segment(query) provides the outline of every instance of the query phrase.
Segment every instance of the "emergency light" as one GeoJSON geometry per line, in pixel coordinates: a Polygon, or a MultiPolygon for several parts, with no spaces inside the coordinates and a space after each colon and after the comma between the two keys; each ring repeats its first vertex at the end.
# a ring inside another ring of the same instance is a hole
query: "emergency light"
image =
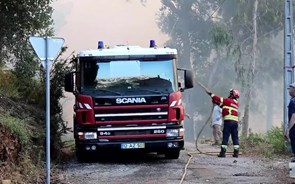
{"type": "Polygon", "coordinates": [[[155,40],[150,40],[150,48],[154,48],[156,45],[155,44],[155,40]]]}
{"type": "Polygon", "coordinates": [[[98,49],[103,49],[104,47],[103,41],[98,41],[98,49]]]}

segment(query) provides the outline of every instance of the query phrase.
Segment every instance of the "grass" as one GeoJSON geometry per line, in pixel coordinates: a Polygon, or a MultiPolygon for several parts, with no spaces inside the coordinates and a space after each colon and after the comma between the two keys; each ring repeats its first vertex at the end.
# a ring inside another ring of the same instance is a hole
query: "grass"
{"type": "MultiPolygon", "coordinates": [[[[16,137],[17,137],[23,149],[20,150],[17,157],[11,157],[11,159],[6,167],[7,172],[5,173],[6,177],[10,178],[13,182],[18,183],[21,181],[25,183],[43,183],[44,179],[44,149],[41,144],[41,141],[38,141],[36,145],[32,139],[34,135],[34,139],[42,139],[42,134],[38,133],[38,131],[33,127],[29,125],[29,119],[21,119],[13,117],[8,114],[0,114],[0,122],[3,127],[9,131],[16,137]]],[[[16,142],[13,146],[17,147],[16,142]]]]}
{"type": "Polygon", "coordinates": [[[29,131],[26,127],[25,124],[26,126],[25,120],[23,120],[10,116],[6,114],[1,114],[0,117],[2,125],[9,129],[12,132],[17,135],[21,143],[21,144],[26,145],[30,143],[30,138],[28,132],[29,131]]]}
{"type": "Polygon", "coordinates": [[[20,94],[19,93],[16,86],[16,78],[14,74],[13,74],[11,70],[3,70],[1,67],[0,70],[0,93],[6,94],[7,96],[12,97],[19,97],[20,94]]]}
{"type": "Polygon", "coordinates": [[[75,150],[75,140],[71,140],[67,141],[64,141],[63,144],[63,148],[66,148],[71,150],[75,150]]]}

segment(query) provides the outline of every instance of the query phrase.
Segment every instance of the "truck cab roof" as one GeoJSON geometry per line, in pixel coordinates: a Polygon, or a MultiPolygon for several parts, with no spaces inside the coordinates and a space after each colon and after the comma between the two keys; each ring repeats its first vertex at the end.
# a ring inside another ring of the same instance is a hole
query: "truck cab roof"
{"type": "Polygon", "coordinates": [[[147,48],[143,48],[139,46],[130,46],[122,45],[118,45],[112,48],[106,48],[91,50],[87,50],[81,51],[78,55],[78,57],[100,57],[109,56],[107,57],[114,56],[144,56],[163,55],[177,55],[177,51],[176,49],[166,48],[159,48],[155,47],[147,48]]]}

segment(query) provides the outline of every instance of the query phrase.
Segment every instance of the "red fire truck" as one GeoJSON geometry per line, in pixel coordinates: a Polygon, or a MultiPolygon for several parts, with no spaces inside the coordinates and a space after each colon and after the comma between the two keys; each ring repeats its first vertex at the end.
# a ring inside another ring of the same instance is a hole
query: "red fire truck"
{"type": "Polygon", "coordinates": [[[176,65],[177,53],[176,49],[156,47],[155,42],[151,39],[149,48],[144,48],[137,46],[129,46],[121,45],[111,48],[105,48],[102,41],[98,41],[98,49],[81,51],[74,60],[76,71],[70,73],[65,76],[65,91],[71,92],[75,95],[74,116],[73,124],[77,158],[81,161],[93,154],[109,150],[133,150],[163,154],[169,159],[177,159],[184,146],[184,129],[183,125],[184,115],[184,109],[182,101],[182,92],[186,89],[193,87],[193,75],[190,70],[182,69],[178,69],[176,65]],[[178,74],[182,74],[183,82],[178,81],[178,74]]]}

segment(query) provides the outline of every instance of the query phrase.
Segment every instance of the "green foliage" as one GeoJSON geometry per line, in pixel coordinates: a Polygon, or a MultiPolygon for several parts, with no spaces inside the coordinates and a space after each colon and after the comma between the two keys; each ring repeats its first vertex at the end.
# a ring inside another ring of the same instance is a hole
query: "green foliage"
{"type": "Polygon", "coordinates": [[[258,144],[266,143],[265,136],[262,134],[254,133],[250,133],[246,140],[247,140],[248,144],[252,145],[253,146],[257,145],[258,144]]]}
{"type": "Polygon", "coordinates": [[[2,93],[6,95],[6,96],[13,97],[19,97],[19,95],[16,84],[16,76],[11,72],[13,71],[6,69],[8,70],[3,70],[3,68],[0,68],[0,93],[2,93]]]}
{"type": "MultiPolygon", "coordinates": [[[[212,18],[213,15],[220,6],[220,2],[215,0],[198,1],[196,0],[186,0],[172,1],[162,0],[162,6],[160,10],[159,21],[159,28],[171,38],[166,44],[167,46],[178,49],[178,67],[192,69],[196,76],[199,82],[201,82],[208,87],[213,87],[207,85],[208,79],[212,73],[212,67],[214,64],[219,71],[225,67],[219,65],[217,66],[215,62],[208,61],[212,52],[212,49],[214,49],[209,32],[214,22],[212,18]]],[[[208,96],[200,90],[196,83],[196,87],[186,92],[183,99],[186,105],[186,111],[193,116],[196,112],[204,117],[205,117],[209,110],[211,101],[208,101],[208,96]]],[[[188,130],[186,138],[193,140],[193,129],[191,128],[195,122],[192,120],[186,120],[185,127],[188,130]]],[[[223,62],[222,57],[219,61],[219,63],[223,62]]],[[[220,84],[219,81],[213,84],[220,84]]],[[[200,121],[205,122],[201,118],[200,121]]],[[[218,76],[218,79],[223,78],[218,76]]],[[[221,71],[219,75],[222,75],[221,71]]]]}
{"type": "Polygon", "coordinates": [[[40,105],[44,104],[44,100],[40,100],[40,96],[44,96],[44,92],[39,90],[43,87],[36,77],[40,65],[28,41],[28,37],[34,35],[43,35],[52,36],[53,31],[51,26],[53,22],[51,17],[53,9],[50,4],[53,0],[27,1],[14,1],[0,0],[0,23],[1,27],[0,32],[0,64],[9,64],[10,67],[13,66],[14,72],[13,72],[16,79],[14,82],[15,87],[20,98],[30,102],[36,103],[40,105]]]}
{"type": "MultiPolygon", "coordinates": [[[[70,65],[68,60],[66,59],[64,60],[56,60],[56,62],[52,64],[52,69],[50,75],[51,78],[50,83],[50,111],[51,119],[50,123],[51,129],[51,142],[52,146],[51,147],[54,154],[56,154],[52,156],[55,158],[59,157],[59,150],[61,149],[62,145],[61,136],[65,133],[67,128],[62,118],[62,107],[60,103],[60,98],[64,97],[63,90],[64,82],[64,78],[65,74],[70,72],[72,69],[72,65],[70,65]]],[[[63,52],[67,49],[63,47],[62,52],[63,52]]]]}
{"type": "Polygon", "coordinates": [[[25,124],[26,126],[25,120],[20,120],[22,119],[15,118],[6,114],[0,114],[0,118],[3,125],[6,127],[12,132],[17,135],[20,141],[23,145],[26,145],[30,143],[30,138],[28,132],[29,131],[26,127],[25,124]]]}
{"type": "MultiPolygon", "coordinates": [[[[171,39],[165,44],[178,49],[179,57],[180,67],[191,68],[196,74],[197,80],[202,83],[215,93],[219,95],[224,94],[224,90],[234,87],[241,90],[240,106],[241,112],[241,118],[245,121],[244,125],[248,124],[248,121],[254,113],[259,113],[262,115],[258,119],[265,117],[264,109],[258,106],[265,104],[260,101],[267,101],[268,95],[275,94],[278,88],[273,87],[269,87],[269,83],[282,84],[282,75],[280,75],[282,58],[282,37],[278,34],[283,31],[284,11],[284,1],[270,0],[210,0],[206,1],[188,0],[170,1],[162,0],[162,6],[160,12],[159,26],[163,32],[169,35],[171,39]],[[261,94],[262,98],[251,100],[253,95],[257,96],[261,94]],[[258,2],[257,12],[255,6],[255,2],[258,2]],[[267,90],[264,85],[268,85],[267,90]],[[269,82],[270,78],[274,79],[269,82]]],[[[197,112],[200,117],[205,117],[209,110],[209,98],[206,98],[202,90],[197,86],[185,94],[184,99],[188,113],[192,114],[197,112]]],[[[273,115],[275,105],[267,107],[267,113],[273,115]]],[[[201,118],[190,124],[200,124],[205,121],[201,118]]],[[[262,124],[271,122],[266,120],[262,124]]]]}
{"type": "Polygon", "coordinates": [[[285,142],[283,134],[283,128],[274,127],[265,134],[252,133],[251,132],[247,138],[242,138],[242,141],[241,148],[244,152],[252,154],[255,153],[263,155],[267,157],[275,157],[283,154],[287,154],[288,153],[287,149],[285,145],[285,142]]]}
{"type": "MultiPolygon", "coordinates": [[[[40,62],[36,57],[30,44],[28,41],[28,37],[33,35],[48,36],[53,36],[52,22],[53,23],[51,16],[54,9],[51,6],[52,0],[26,1],[14,1],[0,0],[0,23],[1,27],[0,32],[0,66],[4,64],[8,64],[13,67],[14,70],[11,76],[13,76],[8,85],[4,84],[5,85],[4,89],[9,93],[18,95],[18,98],[23,101],[33,104],[39,107],[45,107],[45,73],[44,68],[40,67],[40,62]]],[[[50,76],[51,80],[50,114],[51,118],[51,136],[52,152],[55,153],[59,149],[61,141],[61,135],[64,129],[61,106],[59,103],[60,98],[63,97],[63,77],[66,72],[68,72],[66,61],[59,61],[53,64],[50,76]]],[[[1,79],[1,72],[0,74],[0,81],[1,79]]]]}
{"type": "Polygon", "coordinates": [[[269,143],[270,144],[271,144],[273,148],[275,153],[282,153],[286,152],[286,148],[285,143],[283,132],[283,127],[281,128],[275,127],[273,128],[267,132],[266,138],[269,143]]]}
{"type": "MultiPolygon", "coordinates": [[[[0,0],[0,68],[6,65],[13,69],[13,72],[0,70],[0,92],[16,98],[21,102],[25,104],[28,102],[33,104],[35,109],[42,106],[45,110],[45,88],[44,81],[45,77],[44,68],[40,68],[40,62],[36,57],[30,44],[27,37],[34,35],[39,36],[52,36],[53,32],[52,25],[53,21],[51,17],[53,10],[51,6],[52,0],[40,0],[36,1],[30,0],[20,0],[16,1],[0,0]]],[[[25,168],[29,167],[35,157],[40,163],[44,163],[43,146],[44,145],[45,129],[33,128],[37,126],[45,127],[45,121],[38,122],[38,118],[22,120],[2,114],[0,117],[1,122],[17,135],[23,144],[29,144],[33,143],[32,146],[25,147],[24,151],[31,149],[35,149],[40,151],[35,152],[34,158],[31,156],[23,162],[25,168]],[[31,122],[35,126],[29,125],[31,122]]],[[[63,121],[61,117],[62,112],[60,107],[59,100],[62,96],[62,86],[64,73],[67,72],[67,63],[61,66],[59,64],[52,66],[51,81],[51,125],[51,148],[52,156],[58,153],[60,145],[60,141],[63,128],[63,121]]],[[[23,175],[27,178],[32,176],[36,178],[36,171],[27,173],[24,168],[23,175]]],[[[45,113],[42,110],[41,116],[45,113]]],[[[37,182],[28,182],[32,184],[37,182]]],[[[20,164],[18,168],[22,168],[20,164]]],[[[30,170],[35,170],[35,167],[30,170]]]]}
{"type": "Polygon", "coordinates": [[[225,25],[221,24],[215,24],[209,33],[213,40],[213,43],[217,49],[221,46],[228,46],[233,43],[233,36],[231,32],[225,25]]]}
{"type": "Polygon", "coordinates": [[[75,140],[70,140],[65,142],[64,143],[63,148],[65,148],[73,152],[75,152],[76,147],[75,142],[75,140]]]}
{"type": "Polygon", "coordinates": [[[0,23],[1,27],[0,32],[0,63],[7,63],[9,58],[13,59],[15,61],[23,61],[23,58],[20,57],[23,52],[27,49],[27,40],[28,36],[33,35],[40,34],[38,35],[52,34],[52,27],[50,27],[53,22],[51,17],[53,10],[50,4],[52,0],[26,1],[25,0],[15,1],[0,0],[0,23]]]}
{"type": "Polygon", "coordinates": [[[26,51],[22,50],[19,50],[17,57],[17,61],[14,68],[14,73],[17,79],[17,84],[18,90],[21,94],[22,97],[28,97],[32,91],[31,87],[35,85],[36,80],[32,78],[36,75],[36,72],[38,68],[38,61],[36,60],[34,60],[34,55],[31,55],[33,54],[29,52],[30,48],[28,46],[26,51]]]}

